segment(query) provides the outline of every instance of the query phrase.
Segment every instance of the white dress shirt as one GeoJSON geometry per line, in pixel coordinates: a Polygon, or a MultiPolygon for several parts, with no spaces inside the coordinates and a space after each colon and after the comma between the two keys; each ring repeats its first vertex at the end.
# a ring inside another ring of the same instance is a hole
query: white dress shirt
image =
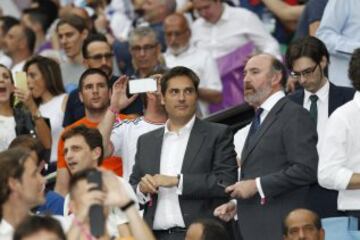
{"type": "Polygon", "coordinates": [[[13,238],[14,230],[13,226],[8,223],[5,219],[2,219],[0,223],[0,239],[3,240],[12,240],[13,238]]]}
{"type": "MultiPolygon", "coordinates": [[[[208,52],[194,47],[190,45],[188,49],[180,54],[176,55],[172,54],[169,48],[164,55],[166,65],[170,68],[177,66],[184,66],[189,68],[193,70],[197,74],[200,79],[199,88],[209,89],[218,91],[222,93],[222,85],[219,72],[218,67],[215,61],[208,52]]],[[[200,111],[203,118],[209,114],[208,104],[200,99],[199,104],[200,111]]]]}
{"type": "MultiPolygon", "coordinates": [[[[181,170],[191,131],[195,121],[195,115],[183,128],[182,128],[177,132],[170,131],[168,127],[168,121],[165,127],[160,160],[160,174],[174,176],[181,173],[181,170]]],[[[159,230],[162,229],[168,229],[174,227],[185,227],[184,221],[180,207],[178,194],[179,196],[182,191],[182,183],[178,187],[164,188],[160,186],[158,193],[157,205],[154,220],[153,229],[159,230]]]]}
{"type": "Polygon", "coordinates": [[[223,4],[223,12],[219,20],[214,24],[208,22],[202,18],[197,19],[192,26],[192,40],[196,47],[203,49],[211,53],[214,59],[227,55],[250,41],[254,43],[257,49],[261,52],[265,52],[280,57],[279,44],[266,30],[263,24],[255,14],[245,8],[231,7],[226,4],[223,4]]]}
{"type": "MultiPolygon", "coordinates": [[[[261,104],[260,108],[263,108],[263,111],[260,116],[260,123],[262,124],[264,120],[267,116],[271,110],[276,104],[278,101],[284,97],[285,97],[285,93],[282,91],[278,91],[269,97],[261,104]]],[[[266,198],[261,185],[260,177],[257,177],[256,179],[256,183],[257,189],[262,199],[266,198]]]]}
{"type": "Polygon", "coordinates": [[[360,189],[354,190],[346,190],[351,178],[354,173],[360,174],[360,92],[357,90],[353,100],[336,109],[332,114],[329,119],[324,136],[324,141],[321,143],[320,148],[318,174],[318,181],[323,187],[331,189],[339,190],[338,201],[338,210],[360,210],[360,189]]]}
{"type": "MultiPolygon", "coordinates": [[[[326,82],[322,88],[321,88],[315,93],[316,94],[318,98],[317,103],[317,131],[319,140],[318,141],[318,146],[323,137],[326,126],[328,120],[329,112],[329,93],[330,85],[328,81],[326,81],[326,82]]],[[[304,90],[304,98],[303,107],[309,111],[310,109],[311,101],[309,98],[311,95],[315,95],[312,93],[306,90],[304,90]]]]}

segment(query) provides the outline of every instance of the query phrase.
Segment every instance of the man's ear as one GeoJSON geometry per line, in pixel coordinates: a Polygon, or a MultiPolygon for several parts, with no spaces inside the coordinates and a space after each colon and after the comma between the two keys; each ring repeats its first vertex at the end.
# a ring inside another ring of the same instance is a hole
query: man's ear
{"type": "Polygon", "coordinates": [[[282,76],[281,72],[277,71],[274,71],[274,73],[271,80],[271,84],[272,86],[277,85],[281,85],[281,80],[282,76]]]}
{"type": "Polygon", "coordinates": [[[95,147],[92,151],[92,155],[93,159],[96,159],[96,161],[100,158],[102,151],[100,147],[95,147]]]}
{"type": "Polygon", "coordinates": [[[164,107],[165,103],[165,102],[163,94],[161,93],[160,97],[161,95],[161,105],[163,105],[164,107]]]}
{"type": "Polygon", "coordinates": [[[80,101],[83,103],[83,97],[81,92],[79,88],[79,93],[78,91],[80,101]]]}
{"type": "Polygon", "coordinates": [[[326,69],[324,68],[328,65],[328,61],[326,57],[324,56],[322,56],[322,58],[320,62],[320,65],[322,69],[326,69]]]}
{"type": "Polygon", "coordinates": [[[19,180],[11,177],[8,179],[8,184],[10,191],[11,192],[12,192],[18,189],[20,182],[19,184],[19,180]]]}

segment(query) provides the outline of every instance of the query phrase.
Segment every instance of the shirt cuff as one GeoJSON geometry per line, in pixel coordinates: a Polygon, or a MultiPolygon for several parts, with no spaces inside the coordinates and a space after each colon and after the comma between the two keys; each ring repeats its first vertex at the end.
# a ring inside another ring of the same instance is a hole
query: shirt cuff
{"type": "Polygon", "coordinates": [[[176,192],[178,195],[182,195],[183,189],[183,174],[179,174],[180,177],[179,180],[177,187],[176,192]]]}
{"type": "Polygon", "coordinates": [[[139,203],[144,205],[146,203],[151,200],[151,198],[150,194],[146,194],[146,195],[141,192],[140,190],[139,183],[136,188],[136,194],[138,198],[139,202],[139,203]]]}
{"type": "Polygon", "coordinates": [[[258,177],[254,180],[256,181],[256,186],[258,191],[261,198],[261,199],[265,199],[265,195],[261,186],[260,177],[258,177]]]}

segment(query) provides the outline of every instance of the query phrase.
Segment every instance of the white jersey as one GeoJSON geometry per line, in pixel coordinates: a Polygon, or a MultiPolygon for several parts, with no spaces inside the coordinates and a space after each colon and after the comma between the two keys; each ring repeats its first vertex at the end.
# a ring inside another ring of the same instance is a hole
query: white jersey
{"type": "Polygon", "coordinates": [[[113,155],[121,157],[123,161],[123,178],[128,181],[131,174],[133,166],[135,162],[135,157],[138,138],[143,134],[155,130],[165,125],[163,124],[157,124],[148,122],[144,120],[144,117],[140,117],[133,120],[125,120],[115,124],[113,127],[110,139],[113,145],[114,149],[113,155]]]}

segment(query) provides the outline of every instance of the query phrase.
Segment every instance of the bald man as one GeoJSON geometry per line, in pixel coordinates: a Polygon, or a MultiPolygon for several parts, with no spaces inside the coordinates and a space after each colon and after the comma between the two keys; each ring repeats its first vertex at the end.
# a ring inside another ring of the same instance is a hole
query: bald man
{"type": "Polygon", "coordinates": [[[318,215],[314,212],[310,210],[306,209],[295,209],[288,214],[285,219],[283,224],[283,228],[284,240],[297,240],[301,239],[314,240],[324,240],[325,236],[324,228],[323,230],[320,219],[318,215]]]}
{"type": "Polygon", "coordinates": [[[199,100],[198,112],[204,117],[209,114],[209,110],[208,105],[212,103],[219,103],[222,99],[222,86],[219,73],[218,68],[216,63],[209,53],[196,48],[190,44],[191,31],[186,18],[181,14],[177,13],[168,16],[165,20],[164,25],[165,37],[168,48],[164,56],[167,66],[171,68],[177,66],[184,66],[189,68],[196,72],[200,79],[199,94],[200,102],[199,100]]]}

